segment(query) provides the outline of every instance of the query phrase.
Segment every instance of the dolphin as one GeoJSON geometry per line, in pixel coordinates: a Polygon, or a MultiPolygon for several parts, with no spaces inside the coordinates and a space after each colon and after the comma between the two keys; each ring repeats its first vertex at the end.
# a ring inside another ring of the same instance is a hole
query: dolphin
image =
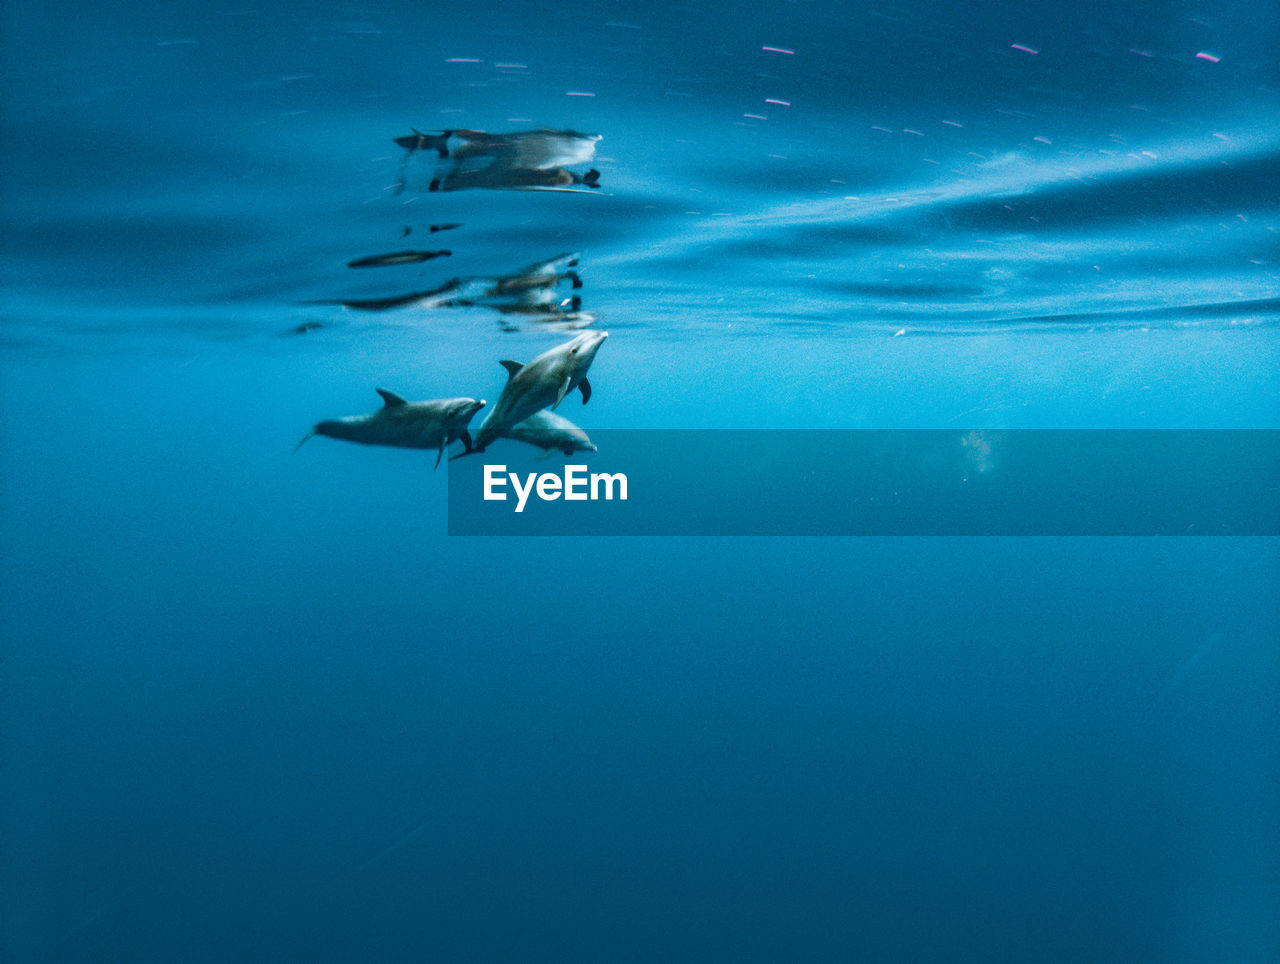
{"type": "Polygon", "coordinates": [[[319,422],[298,444],[294,452],[315,434],[362,444],[421,449],[437,449],[437,469],[446,446],[456,439],[462,440],[468,453],[473,447],[467,425],[475,413],[485,406],[486,401],[463,397],[416,402],[411,402],[385,389],[376,389],[385,402],[383,408],[367,416],[354,416],[319,422]]]}
{"type": "Polygon", "coordinates": [[[428,187],[429,192],[443,191],[447,192],[469,189],[503,189],[559,191],[567,193],[585,193],[576,186],[583,185],[590,189],[600,189],[600,172],[593,168],[583,175],[563,167],[514,168],[495,163],[479,170],[456,170],[449,173],[443,178],[436,177],[431,180],[428,187]]]}
{"type": "Polygon", "coordinates": [[[511,428],[544,408],[555,408],[574,387],[581,391],[584,405],[589,400],[592,388],[585,377],[597,351],[608,335],[602,331],[586,331],[571,340],[543,353],[526,365],[506,359],[500,363],[508,370],[509,379],[497,401],[478,430],[473,447],[475,451],[483,451],[487,445],[511,428]]]}
{"type": "Polygon", "coordinates": [[[475,130],[448,130],[435,134],[421,132],[414,129],[411,135],[395,138],[395,143],[411,154],[420,150],[435,150],[441,160],[469,161],[479,158],[487,158],[510,169],[546,169],[588,162],[593,159],[601,135],[570,130],[542,129],[505,133],[492,133],[475,130]]]}
{"type": "Polygon", "coordinates": [[[396,195],[405,190],[407,165],[418,151],[435,151],[440,161],[428,191],[452,191],[466,188],[572,190],[580,184],[592,189],[599,188],[600,171],[593,169],[582,175],[567,169],[569,165],[585,164],[593,160],[600,135],[546,128],[506,133],[492,133],[475,130],[448,130],[437,133],[424,133],[414,129],[411,135],[395,138],[395,143],[405,149],[395,190],[396,195]]]}
{"type": "Polygon", "coordinates": [[[567,456],[577,452],[594,452],[598,449],[590,440],[585,431],[558,414],[542,409],[503,432],[501,437],[517,440],[539,447],[545,451],[560,450],[567,456]]]}
{"type": "Polygon", "coordinates": [[[367,311],[382,311],[414,305],[425,307],[440,307],[449,305],[458,296],[466,293],[468,283],[465,279],[454,278],[431,290],[419,291],[379,298],[367,299],[334,300],[330,299],[306,301],[302,303],[308,305],[341,306],[349,309],[367,311]]]}
{"type": "Polygon", "coordinates": [[[347,263],[348,268],[360,268],[389,266],[422,262],[440,257],[446,257],[451,256],[452,252],[446,249],[431,251],[409,250],[369,256],[358,258],[347,263]]]}
{"type": "Polygon", "coordinates": [[[581,255],[575,252],[567,252],[523,267],[512,274],[496,277],[492,282],[492,286],[486,294],[491,297],[518,294],[525,291],[555,288],[562,280],[570,279],[573,289],[583,288],[583,281],[574,269],[579,266],[581,255]]]}

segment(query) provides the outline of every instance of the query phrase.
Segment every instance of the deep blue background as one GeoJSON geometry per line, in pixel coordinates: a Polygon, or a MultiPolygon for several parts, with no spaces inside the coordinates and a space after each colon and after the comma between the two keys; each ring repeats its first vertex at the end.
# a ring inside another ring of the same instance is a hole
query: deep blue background
{"type": "Polygon", "coordinates": [[[6,4],[3,15],[4,219],[0,332],[1,956],[12,961],[874,959],[1263,961],[1280,958],[1279,556],[1275,539],[471,539],[446,537],[447,476],[430,454],[296,440],[318,419],[372,411],[379,386],[416,399],[466,394],[496,400],[504,357],[527,361],[567,334],[483,308],[358,314],[305,301],[392,295],[580,250],[584,305],[611,334],[592,368],[593,400],[568,414],[586,428],[1276,428],[1280,390],[1278,19],[1262,4],[893,4],[546,4],[508,0],[491,4],[6,4]],[[603,191],[592,194],[392,194],[400,154],[390,140],[414,128],[540,126],[599,131],[603,191]],[[455,253],[424,265],[352,273],[348,259],[420,243],[455,253]]]}

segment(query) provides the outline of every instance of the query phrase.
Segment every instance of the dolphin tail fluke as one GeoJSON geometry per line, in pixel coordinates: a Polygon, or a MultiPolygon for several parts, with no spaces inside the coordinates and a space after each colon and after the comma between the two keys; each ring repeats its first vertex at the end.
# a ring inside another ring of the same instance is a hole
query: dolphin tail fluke
{"type": "Polygon", "coordinates": [[[393,139],[396,144],[406,149],[409,154],[419,150],[436,150],[441,159],[449,159],[448,140],[452,133],[451,131],[445,131],[438,135],[425,134],[413,128],[413,134],[393,139]]]}
{"type": "Polygon", "coordinates": [[[311,438],[318,434],[314,428],[301,438],[291,454],[295,454],[302,446],[306,442],[311,438]]]}

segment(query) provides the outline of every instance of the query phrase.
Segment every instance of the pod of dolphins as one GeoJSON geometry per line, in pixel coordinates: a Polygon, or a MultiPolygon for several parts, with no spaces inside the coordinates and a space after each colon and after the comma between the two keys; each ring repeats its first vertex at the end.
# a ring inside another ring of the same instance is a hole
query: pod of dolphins
{"type": "MultiPolygon", "coordinates": [[[[377,389],[384,405],[374,413],[319,421],[299,442],[294,451],[315,435],[368,445],[435,450],[437,469],[449,444],[461,440],[465,450],[452,458],[483,451],[498,438],[508,438],[567,455],[596,450],[585,431],[554,411],[569,393],[577,388],[585,405],[592,395],[587,372],[608,333],[589,330],[525,363],[503,360],[509,379],[473,437],[469,421],[488,403],[468,396],[412,402],[386,389],[377,389]]],[[[405,167],[417,152],[435,152],[439,162],[428,191],[452,191],[466,188],[572,190],[576,184],[598,189],[600,173],[594,169],[579,175],[566,167],[591,161],[600,135],[540,129],[504,134],[460,129],[427,134],[417,131],[395,140],[406,151],[395,193],[405,190],[405,167]]],[[[583,285],[575,270],[578,255],[563,254],[498,278],[452,279],[433,289],[374,299],[321,302],[358,310],[379,311],[415,304],[436,306],[485,304],[505,314],[511,312],[569,320],[574,328],[592,323],[594,316],[579,312],[580,297],[555,300],[555,286],[567,279],[575,290],[583,285]]],[[[419,263],[451,255],[451,250],[402,250],[348,261],[351,268],[370,268],[419,263]]],[[[461,226],[450,223],[430,226],[431,234],[461,226]]],[[[296,333],[312,330],[312,326],[298,326],[296,333]]]]}
{"type": "Polygon", "coordinates": [[[410,402],[389,391],[377,388],[384,401],[383,407],[371,414],[321,421],[299,442],[294,452],[315,434],[368,445],[437,450],[437,469],[447,446],[457,439],[463,442],[465,450],[452,458],[481,452],[497,438],[509,438],[535,445],[545,451],[559,450],[567,454],[597,450],[583,430],[553,411],[575,387],[586,403],[592,394],[587,372],[598,350],[608,336],[604,331],[588,331],[538,356],[526,365],[506,359],[500,363],[508,370],[508,381],[473,439],[468,428],[471,419],[487,402],[467,397],[410,402]]]}
{"type": "MultiPolygon", "coordinates": [[[[563,298],[556,289],[567,280],[575,292],[584,285],[576,270],[579,256],[575,253],[563,253],[552,258],[530,264],[508,275],[452,278],[433,288],[373,298],[349,299],[322,299],[308,304],[333,305],[357,311],[376,312],[409,307],[427,308],[488,307],[503,315],[523,315],[535,321],[555,322],[567,328],[585,327],[596,319],[593,314],[581,311],[581,299],[577,294],[563,298]]],[[[402,251],[364,257],[348,262],[348,267],[360,268],[410,264],[450,255],[449,251],[402,251]]]]}

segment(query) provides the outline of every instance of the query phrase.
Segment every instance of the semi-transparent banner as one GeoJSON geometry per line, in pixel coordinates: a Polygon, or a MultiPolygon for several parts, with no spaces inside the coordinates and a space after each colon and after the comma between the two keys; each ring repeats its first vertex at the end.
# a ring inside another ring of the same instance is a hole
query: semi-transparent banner
{"type": "Polygon", "coordinates": [[[595,451],[548,454],[516,440],[500,439],[484,451],[453,460],[449,469],[449,531],[451,535],[857,536],[862,535],[1085,536],[1272,536],[1280,534],[1280,430],[591,430],[595,451]]]}

